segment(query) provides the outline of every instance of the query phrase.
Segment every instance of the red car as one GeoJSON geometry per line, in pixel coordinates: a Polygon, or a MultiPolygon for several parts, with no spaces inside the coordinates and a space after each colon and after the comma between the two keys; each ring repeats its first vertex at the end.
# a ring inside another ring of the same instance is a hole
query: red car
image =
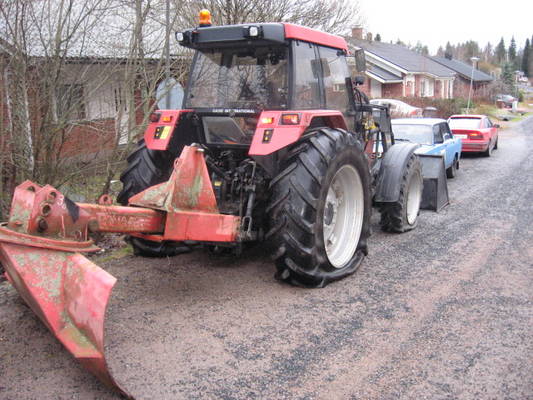
{"type": "Polygon", "coordinates": [[[498,148],[498,124],[493,124],[489,118],[485,115],[453,115],[448,119],[448,123],[452,131],[454,136],[462,139],[462,152],[478,152],[482,153],[486,156],[490,156],[493,150],[498,148]]]}

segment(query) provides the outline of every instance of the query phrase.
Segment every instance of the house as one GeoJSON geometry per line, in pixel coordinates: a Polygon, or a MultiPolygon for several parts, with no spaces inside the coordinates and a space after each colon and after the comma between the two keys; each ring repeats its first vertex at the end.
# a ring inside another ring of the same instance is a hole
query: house
{"type": "Polygon", "coordinates": [[[454,81],[454,87],[453,89],[456,97],[462,97],[467,98],[469,95],[470,85],[472,79],[472,97],[485,97],[489,95],[488,90],[488,86],[494,79],[492,76],[485,73],[462,61],[448,57],[432,57],[433,60],[457,73],[456,78],[454,81]]]}
{"type": "Polygon", "coordinates": [[[350,47],[364,49],[367,63],[366,82],[363,86],[363,91],[372,98],[422,97],[441,98],[453,98],[454,94],[453,85],[456,76],[456,72],[430,58],[409,49],[403,46],[371,40],[371,34],[367,35],[367,40],[362,40],[362,28],[353,28],[351,37],[346,38],[350,47]]]}
{"type": "MultiPolygon", "coordinates": [[[[118,145],[134,140],[145,115],[154,101],[157,85],[164,77],[164,64],[161,59],[166,28],[164,22],[148,17],[143,33],[143,50],[140,56],[132,52],[132,23],[135,19],[134,9],[116,2],[116,7],[76,6],[69,10],[60,2],[36,3],[27,10],[40,18],[26,18],[29,22],[24,26],[22,39],[14,36],[6,26],[0,26],[0,148],[5,154],[13,151],[13,145],[21,146],[18,136],[24,135],[37,163],[49,158],[91,160],[107,154],[118,145]],[[61,25],[60,38],[55,34],[59,23],[55,17],[63,12],[72,20],[70,24],[61,25]]],[[[171,59],[171,76],[180,79],[190,58],[173,55],[171,59]]],[[[179,44],[171,39],[171,54],[179,52],[179,44]]],[[[19,10],[14,8],[5,11],[14,13],[13,20],[19,10]]],[[[153,11],[155,17],[161,15],[153,11]]]]}

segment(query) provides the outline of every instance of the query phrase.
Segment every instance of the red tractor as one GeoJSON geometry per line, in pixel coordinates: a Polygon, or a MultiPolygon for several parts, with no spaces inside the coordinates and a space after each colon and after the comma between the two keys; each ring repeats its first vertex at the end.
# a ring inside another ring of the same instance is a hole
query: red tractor
{"type": "MultiPolygon", "coordinates": [[[[181,110],[160,110],[153,113],[143,139],[128,159],[128,167],[121,176],[124,187],[117,199],[124,206],[81,204],[72,202],[53,187],[26,182],[16,189],[9,221],[0,227],[0,260],[5,267],[7,277],[63,344],[88,368],[109,385],[117,385],[108,372],[103,353],[103,321],[107,302],[116,279],[78,253],[97,250],[89,237],[90,232],[126,232],[138,256],[171,256],[200,244],[216,251],[240,251],[247,242],[267,241],[272,244],[278,279],[306,287],[321,287],[355,272],[367,253],[372,205],[380,209],[382,229],[401,233],[416,227],[422,196],[423,180],[415,143],[395,143],[387,107],[371,105],[357,87],[362,78],[351,79],[347,42],[342,37],[283,22],[224,26],[203,26],[176,34],[181,45],[196,50],[181,110]]],[[[356,52],[354,65],[364,66],[364,54],[356,52]]]]}

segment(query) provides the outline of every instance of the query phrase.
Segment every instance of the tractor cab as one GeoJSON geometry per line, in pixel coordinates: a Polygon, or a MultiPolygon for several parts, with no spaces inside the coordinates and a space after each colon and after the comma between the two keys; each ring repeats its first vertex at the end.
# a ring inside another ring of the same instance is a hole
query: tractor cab
{"type": "MultiPolygon", "coordinates": [[[[283,119],[283,111],[337,110],[346,116],[355,108],[350,102],[352,88],[349,68],[346,61],[347,45],[343,38],[301,26],[285,23],[263,23],[250,25],[205,26],[176,33],[180,45],[196,50],[183,105],[183,110],[190,110],[200,118],[204,144],[218,146],[238,146],[249,147],[252,143],[261,113],[265,111],[279,111],[280,123],[295,124],[295,117],[283,119]]],[[[328,125],[328,121],[317,118],[311,124],[328,125]]]]}

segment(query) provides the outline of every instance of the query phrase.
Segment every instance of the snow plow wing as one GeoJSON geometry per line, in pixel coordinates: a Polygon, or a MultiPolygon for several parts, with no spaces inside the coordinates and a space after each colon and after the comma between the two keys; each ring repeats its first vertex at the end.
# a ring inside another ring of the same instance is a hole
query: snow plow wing
{"type": "Polygon", "coordinates": [[[437,212],[450,203],[449,202],[446,172],[445,170],[444,157],[440,155],[434,155],[418,154],[422,167],[422,172],[424,183],[421,205],[421,209],[432,210],[437,212]]]}

